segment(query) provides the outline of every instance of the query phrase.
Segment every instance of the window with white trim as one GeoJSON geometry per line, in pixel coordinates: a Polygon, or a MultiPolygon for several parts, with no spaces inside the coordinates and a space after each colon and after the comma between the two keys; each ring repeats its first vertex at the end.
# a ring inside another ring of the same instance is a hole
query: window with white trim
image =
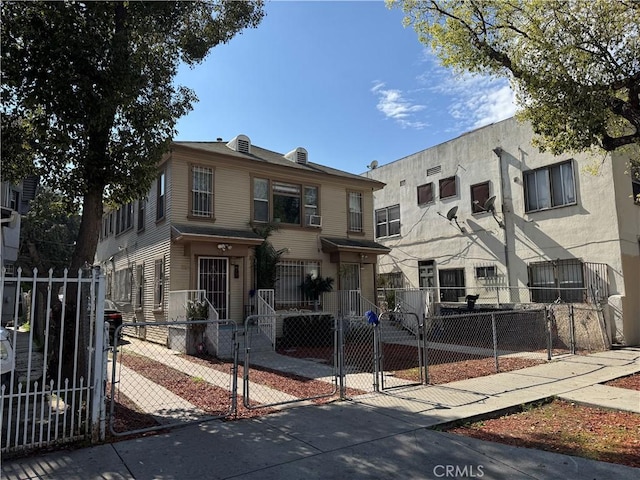
{"type": "Polygon", "coordinates": [[[375,214],[376,226],[376,238],[394,236],[400,234],[400,206],[398,205],[391,206],[376,210],[375,214]]]}
{"type": "Polygon", "coordinates": [[[121,206],[116,212],[116,235],[121,233],[132,228],[133,226],[133,203],[130,202],[125,205],[121,206]]]}
{"type": "Polygon", "coordinates": [[[198,166],[192,166],[191,171],[191,215],[200,217],[213,218],[214,183],[213,174],[213,168],[198,166]]]}
{"type": "Polygon", "coordinates": [[[253,220],[257,222],[268,222],[272,220],[283,224],[305,226],[310,224],[310,216],[319,214],[319,187],[311,186],[261,178],[253,178],[253,220]]]}
{"type": "Polygon", "coordinates": [[[363,198],[361,192],[348,192],[348,230],[351,232],[363,232],[363,198]]]}
{"type": "Polygon", "coordinates": [[[160,220],[164,218],[166,213],[166,172],[162,170],[157,177],[156,188],[157,201],[156,206],[156,220],[160,220]]]}
{"type": "Polygon", "coordinates": [[[163,308],[164,300],[164,258],[160,258],[155,260],[154,265],[154,308],[159,309],[163,308]]]}
{"type": "Polygon", "coordinates": [[[573,163],[570,159],[569,161],[529,171],[524,173],[525,207],[525,212],[533,212],[560,206],[576,204],[576,196],[573,167],[573,163]]]}

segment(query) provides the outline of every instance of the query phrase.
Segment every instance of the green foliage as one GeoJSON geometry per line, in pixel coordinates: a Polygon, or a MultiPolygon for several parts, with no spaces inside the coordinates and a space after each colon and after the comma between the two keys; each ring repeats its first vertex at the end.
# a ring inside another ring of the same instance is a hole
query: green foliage
{"type": "Polygon", "coordinates": [[[204,300],[188,300],[186,307],[186,317],[191,320],[201,320],[208,319],[209,313],[209,308],[208,303],[204,300]]]}
{"type": "Polygon", "coordinates": [[[307,274],[303,282],[300,287],[307,298],[313,300],[318,300],[321,294],[332,291],[333,287],[334,279],[330,277],[315,276],[311,274],[307,274]]]}
{"type": "Polygon", "coordinates": [[[386,0],[389,6],[402,8],[405,14],[404,24],[413,26],[421,42],[432,48],[444,66],[452,67],[455,71],[497,75],[509,78],[515,91],[520,110],[517,116],[532,123],[540,147],[556,154],[566,151],[586,151],[594,145],[610,152],[624,145],[640,144],[640,46],[638,28],[640,21],[640,2],[602,0],[581,1],[549,0],[518,0],[507,2],[503,0],[386,0]]]}
{"type": "Polygon", "coordinates": [[[45,273],[50,269],[54,269],[54,275],[62,275],[64,269],[69,267],[80,224],[80,216],[77,206],[68,198],[47,188],[42,188],[38,193],[30,205],[29,211],[23,218],[21,225],[20,251],[17,265],[30,271],[36,267],[41,274],[45,273]]]}
{"type": "Polygon", "coordinates": [[[265,239],[262,243],[254,248],[254,256],[256,280],[256,289],[275,289],[278,278],[277,271],[277,266],[282,256],[288,249],[276,250],[268,239],[273,233],[278,230],[278,225],[273,223],[262,225],[256,225],[252,227],[253,231],[265,239]]]}
{"type": "Polygon", "coordinates": [[[1,7],[2,117],[1,130],[4,179],[18,181],[28,174],[38,174],[46,185],[72,199],[82,199],[82,219],[71,269],[93,261],[98,239],[104,199],[120,205],[145,196],[155,176],[157,164],[170,145],[177,120],[190,110],[196,97],[193,91],[173,83],[181,61],[192,66],[202,61],[213,46],[225,43],[245,28],[257,26],[263,17],[262,1],[231,2],[219,0],[190,2],[3,2],[1,7]]]}

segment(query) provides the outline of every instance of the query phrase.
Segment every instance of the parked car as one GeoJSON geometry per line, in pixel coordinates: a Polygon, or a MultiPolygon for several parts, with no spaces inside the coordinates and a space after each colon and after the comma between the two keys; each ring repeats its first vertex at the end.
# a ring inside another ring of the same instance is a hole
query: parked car
{"type": "Polygon", "coordinates": [[[118,327],[122,326],[122,312],[118,309],[117,305],[113,301],[109,299],[105,299],[104,310],[104,317],[105,321],[109,324],[109,336],[111,346],[115,343],[115,333],[118,327]]]}
{"type": "Polygon", "coordinates": [[[14,359],[13,348],[10,333],[6,328],[0,326],[0,377],[1,385],[8,385],[11,373],[14,368],[14,359]]]}

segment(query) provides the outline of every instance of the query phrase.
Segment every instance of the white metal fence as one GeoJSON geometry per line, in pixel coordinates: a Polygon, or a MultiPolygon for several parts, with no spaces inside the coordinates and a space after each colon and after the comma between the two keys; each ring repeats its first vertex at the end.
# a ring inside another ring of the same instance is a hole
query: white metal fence
{"type": "Polygon", "coordinates": [[[0,279],[0,297],[7,300],[0,303],[0,316],[11,340],[10,357],[5,360],[13,367],[5,376],[0,395],[0,424],[2,453],[71,442],[83,439],[99,439],[102,435],[99,419],[105,415],[103,401],[105,353],[108,348],[104,317],[104,302],[96,302],[97,298],[104,298],[104,278],[98,269],[89,268],[79,270],[76,277],[70,277],[67,270],[60,278],[54,278],[52,270],[42,277],[36,269],[29,275],[18,269],[14,276],[6,276],[4,270],[0,279]],[[3,309],[7,309],[13,314],[4,316],[3,309]]]}

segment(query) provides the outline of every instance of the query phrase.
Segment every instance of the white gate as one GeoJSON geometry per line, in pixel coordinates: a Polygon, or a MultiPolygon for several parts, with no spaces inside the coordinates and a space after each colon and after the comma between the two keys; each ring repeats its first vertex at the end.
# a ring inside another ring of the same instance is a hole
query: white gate
{"type": "Polygon", "coordinates": [[[25,275],[19,268],[15,275],[7,276],[4,270],[0,276],[0,298],[4,299],[7,291],[12,295],[6,302],[0,302],[0,317],[11,346],[4,345],[7,352],[3,361],[2,386],[0,392],[1,453],[35,448],[87,439],[98,440],[104,438],[104,424],[100,424],[99,419],[104,417],[104,388],[107,349],[104,316],[104,302],[105,286],[104,278],[99,269],[80,269],[76,278],[70,278],[66,269],[62,278],[54,278],[51,270],[47,276],[38,276],[38,271],[25,275]]]}

